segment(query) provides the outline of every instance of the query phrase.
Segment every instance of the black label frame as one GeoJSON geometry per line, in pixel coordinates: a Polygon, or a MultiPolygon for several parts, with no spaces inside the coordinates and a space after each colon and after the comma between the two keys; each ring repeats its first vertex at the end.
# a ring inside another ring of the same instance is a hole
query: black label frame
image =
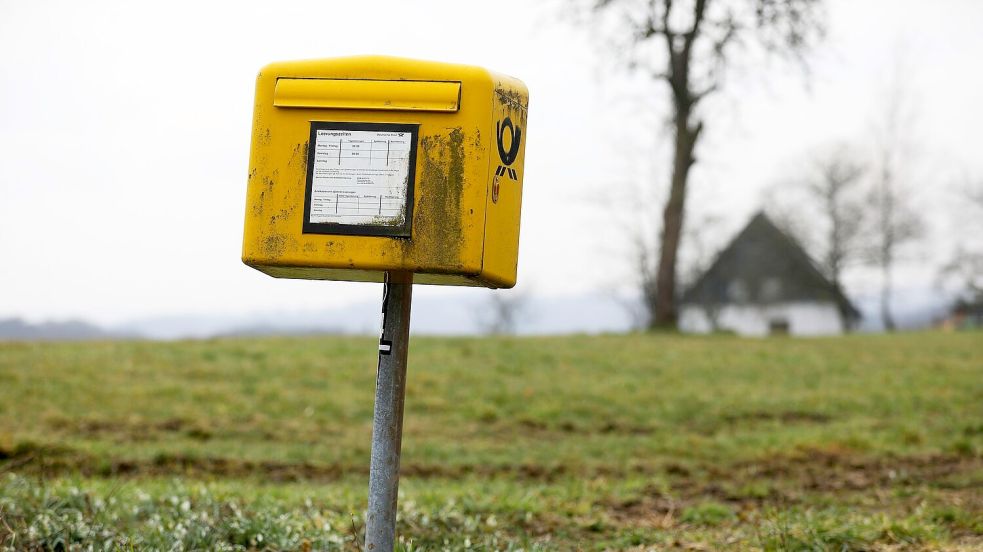
{"type": "Polygon", "coordinates": [[[306,183],[302,234],[374,236],[401,238],[410,238],[412,233],[412,223],[415,183],[417,147],[420,125],[416,123],[384,123],[360,122],[311,121],[306,172],[306,183]],[[317,130],[337,130],[389,132],[404,132],[409,134],[411,139],[408,163],[408,173],[403,225],[398,226],[365,224],[319,223],[310,222],[310,215],[313,187],[314,165],[317,134],[317,130]]]}

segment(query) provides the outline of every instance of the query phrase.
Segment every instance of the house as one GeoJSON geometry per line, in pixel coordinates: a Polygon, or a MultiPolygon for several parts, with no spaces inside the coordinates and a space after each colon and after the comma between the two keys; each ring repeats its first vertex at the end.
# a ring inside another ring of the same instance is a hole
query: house
{"type": "Polygon", "coordinates": [[[953,307],[949,316],[943,323],[943,328],[948,329],[970,329],[983,328],[983,295],[979,295],[978,297],[970,299],[964,298],[959,299],[953,307]]]}
{"type": "Polygon", "coordinates": [[[715,331],[730,331],[747,336],[761,336],[779,334],[811,336],[840,334],[854,327],[861,315],[839,288],[824,276],[814,262],[796,241],[777,227],[764,213],[758,213],[719,255],[715,261],[683,295],[680,305],[679,327],[682,332],[707,333],[715,331]]]}

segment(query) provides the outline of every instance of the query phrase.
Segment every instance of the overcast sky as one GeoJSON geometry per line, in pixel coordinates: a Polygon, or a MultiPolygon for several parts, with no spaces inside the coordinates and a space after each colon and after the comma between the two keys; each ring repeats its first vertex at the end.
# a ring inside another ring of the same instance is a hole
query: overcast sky
{"type": "MultiPolygon", "coordinates": [[[[640,99],[653,96],[612,70],[608,54],[583,31],[557,20],[554,3],[433,1],[287,2],[34,2],[0,0],[0,314],[33,319],[83,317],[109,324],[148,315],[322,308],[379,297],[379,285],[275,280],[246,267],[239,262],[254,79],[258,68],[270,61],[363,54],[383,54],[480,65],[524,79],[531,94],[520,256],[520,285],[545,294],[576,294],[613,286],[630,275],[618,247],[622,236],[601,204],[613,184],[638,179],[644,156],[657,142],[659,114],[639,114],[640,99]]],[[[702,167],[694,176],[693,198],[725,217],[727,233],[736,229],[760,206],[761,190],[786,176],[810,149],[836,139],[854,139],[867,133],[882,90],[902,50],[910,87],[920,100],[918,138],[925,173],[932,174],[924,202],[945,203],[938,191],[962,173],[982,174],[983,1],[837,0],[830,5],[831,25],[827,45],[815,54],[809,84],[797,71],[775,67],[750,70],[715,105],[716,118],[701,150],[702,167]]],[[[929,250],[945,249],[945,220],[938,223],[929,250]]],[[[426,287],[417,293],[438,294],[453,290],[426,287]]],[[[655,175],[664,179],[666,167],[654,166],[655,175]]]]}

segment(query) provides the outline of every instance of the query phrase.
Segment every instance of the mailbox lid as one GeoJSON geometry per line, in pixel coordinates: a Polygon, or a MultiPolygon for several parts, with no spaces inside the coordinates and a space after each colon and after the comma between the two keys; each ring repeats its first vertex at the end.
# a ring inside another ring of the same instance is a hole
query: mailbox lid
{"type": "Polygon", "coordinates": [[[445,82],[462,84],[462,90],[468,86],[492,81],[492,73],[482,67],[386,56],[352,56],[350,57],[305,60],[271,63],[261,69],[260,76],[273,76],[277,78],[356,80],[360,81],[445,82]]]}

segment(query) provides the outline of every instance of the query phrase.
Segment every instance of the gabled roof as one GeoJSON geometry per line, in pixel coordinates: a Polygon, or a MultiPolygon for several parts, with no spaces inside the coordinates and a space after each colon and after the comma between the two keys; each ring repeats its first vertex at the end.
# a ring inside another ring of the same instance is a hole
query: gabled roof
{"type": "Polygon", "coordinates": [[[983,296],[971,300],[962,298],[957,301],[953,308],[952,313],[957,315],[976,316],[983,316],[983,296]]]}
{"type": "Polygon", "coordinates": [[[719,255],[711,267],[683,294],[682,303],[711,304],[763,304],[794,301],[831,301],[836,303],[844,317],[851,321],[859,318],[859,313],[842,291],[824,276],[810,257],[795,240],[783,232],[763,213],[759,212],[719,255]]]}

